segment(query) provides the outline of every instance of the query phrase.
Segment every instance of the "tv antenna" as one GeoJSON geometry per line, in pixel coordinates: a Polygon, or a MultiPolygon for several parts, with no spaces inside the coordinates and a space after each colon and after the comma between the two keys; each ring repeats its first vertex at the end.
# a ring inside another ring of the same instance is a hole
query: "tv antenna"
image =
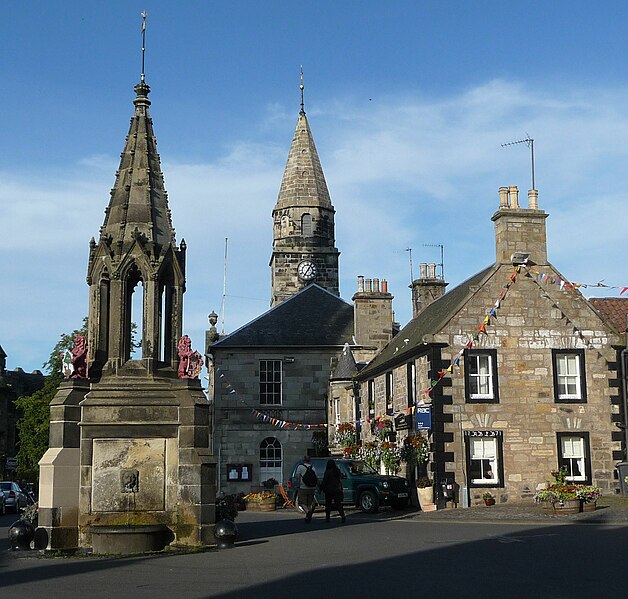
{"type": "Polygon", "coordinates": [[[441,272],[441,276],[442,280],[445,280],[444,271],[444,245],[442,244],[428,244],[426,243],[422,245],[425,247],[435,247],[440,248],[440,263],[437,265],[440,266],[441,272]]]}
{"type": "Polygon", "coordinates": [[[502,148],[503,147],[511,146],[525,143],[531,150],[531,177],[532,189],[535,190],[535,174],[534,151],[534,141],[527,132],[526,134],[526,138],[524,139],[514,141],[501,144],[502,148]]]}

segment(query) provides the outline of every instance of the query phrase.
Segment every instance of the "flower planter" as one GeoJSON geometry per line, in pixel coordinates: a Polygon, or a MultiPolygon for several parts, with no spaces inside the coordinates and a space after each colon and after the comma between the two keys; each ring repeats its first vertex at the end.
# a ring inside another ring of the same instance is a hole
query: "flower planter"
{"type": "Polygon", "coordinates": [[[591,512],[596,510],[596,503],[595,501],[593,502],[582,502],[582,512],[591,512]]]}
{"type": "Polygon", "coordinates": [[[495,505],[495,499],[493,498],[489,499],[484,499],[484,502],[486,506],[490,506],[495,505]]]}
{"type": "Polygon", "coordinates": [[[417,493],[419,501],[420,506],[423,511],[426,511],[426,506],[433,504],[433,488],[431,485],[430,487],[418,488],[417,486],[417,493]]]}
{"type": "Polygon", "coordinates": [[[271,498],[258,501],[246,501],[246,510],[251,511],[264,512],[275,511],[276,507],[276,501],[274,497],[271,498]]]}
{"type": "Polygon", "coordinates": [[[562,504],[558,502],[553,504],[550,502],[543,502],[543,509],[545,513],[550,514],[564,515],[580,513],[581,509],[581,504],[580,500],[576,499],[574,500],[568,500],[563,502],[562,504]]]}

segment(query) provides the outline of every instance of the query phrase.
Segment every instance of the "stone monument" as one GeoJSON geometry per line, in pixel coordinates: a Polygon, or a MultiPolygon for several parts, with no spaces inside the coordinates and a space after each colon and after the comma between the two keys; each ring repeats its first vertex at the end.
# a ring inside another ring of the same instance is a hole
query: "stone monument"
{"type": "MultiPolygon", "coordinates": [[[[209,406],[198,377],[203,357],[192,350],[190,339],[182,334],[183,295],[185,290],[185,240],[177,247],[149,110],[149,88],[143,78],[136,87],[135,109],[98,241],[91,239],[88,266],[89,304],[87,362],[74,372],[79,374],[63,383],[51,405],[50,447],[41,462],[40,505],[40,525],[36,537],[37,546],[52,549],[94,546],[94,537],[140,530],[160,531],[163,539],[150,549],[159,548],[171,541],[179,545],[198,546],[212,543],[215,503],[215,461],[210,449],[209,406]],[[138,323],[140,355],[134,355],[133,323],[138,323]]],[[[124,551],[125,543],[115,545],[115,552],[124,551]]]]}

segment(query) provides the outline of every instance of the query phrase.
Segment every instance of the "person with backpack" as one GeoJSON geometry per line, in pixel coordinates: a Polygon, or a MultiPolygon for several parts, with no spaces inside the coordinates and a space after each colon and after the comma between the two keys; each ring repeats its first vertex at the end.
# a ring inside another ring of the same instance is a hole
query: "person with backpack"
{"type": "Polygon", "coordinates": [[[346,519],[342,503],[344,497],[340,470],[334,460],[332,459],[327,461],[326,469],[320,487],[321,491],[325,494],[325,509],[326,521],[329,522],[332,508],[338,511],[341,518],[341,522],[344,523],[346,519]]]}
{"type": "Polygon", "coordinates": [[[303,463],[298,466],[296,470],[296,474],[298,490],[298,496],[299,506],[304,508],[306,513],[305,522],[308,523],[311,521],[315,508],[315,493],[318,482],[318,478],[311,464],[310,457],[306,455],[303,459],[303,463]]]}

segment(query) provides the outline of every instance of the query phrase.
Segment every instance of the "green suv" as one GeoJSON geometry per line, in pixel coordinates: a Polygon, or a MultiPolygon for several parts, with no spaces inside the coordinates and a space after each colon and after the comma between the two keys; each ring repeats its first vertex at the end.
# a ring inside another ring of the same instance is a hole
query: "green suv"
{"type": "MultiPolygon", "coordinates": [[[[332,458],[312,457],[310,463],[317,475],[319,484],[322,480],[328,459],[334,459],[340,470],[343,486],[344,498],[343,503],[355,506],[368,513],[373,513],[377,511],[380,505],[389,505],[396,509],[401,509],[407,507],[409,500],[409,484],[407,479],[402,477],[380,474],[363,461],[349,458],[332,458]]],[[[290,478],[287,484],[289,491],[297,487],[296,469],[304,460],[300,460],[293,466],[290,478]]],[[[324,494],[317,489],[316,498],[320,503],[324,503],[324,494]]]]}

